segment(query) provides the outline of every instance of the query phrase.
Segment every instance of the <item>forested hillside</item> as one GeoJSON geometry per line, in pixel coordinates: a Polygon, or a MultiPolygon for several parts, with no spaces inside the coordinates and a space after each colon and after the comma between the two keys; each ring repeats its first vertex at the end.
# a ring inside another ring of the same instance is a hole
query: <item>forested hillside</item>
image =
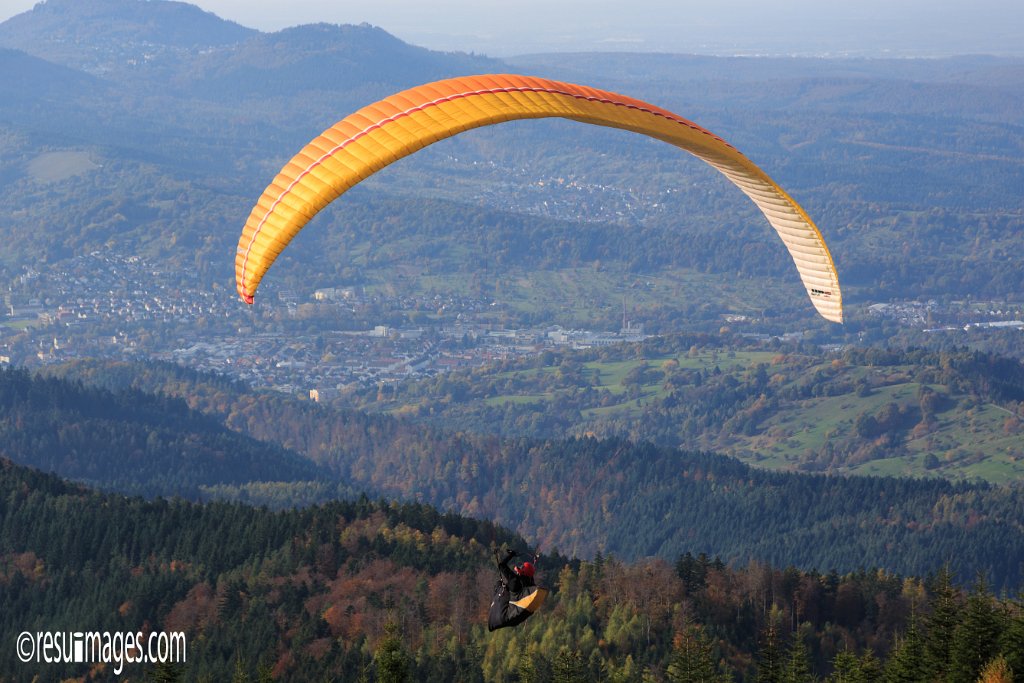
{"type": "Polygon", "coordinates": [[[269,392],[253,393],[239,384],[165,365],[79,364],[62,372],[120,391],[127,387],[183,398],[195,410],[246,436],[296,452],[331,474],[329,479],[307,483],[220,485],[205,492],[280,506],[327,499],[336,495],[335,483],[393,498],[414,499],[463,514],[497,521],[546,548],[588,558],[600,551],[631,559],[653,555],[669,559],[687,550],[721,556],[727,562],[765,561],[809,569],[849,571],[874,565],[905,574],[924,574],[947,562],[960,581],[968,581],[980,569],[996,587],[1013,586],[1021,579],[1018,557],[1024,556],[1024,535],[1019,526],[1024,494],[1019,488],[900,478],[844,477],[766,472],[721,455],[612,438],[546,439],[508,438],[439,429],[388,416],[331,408],[269,392]]]}
{"type": "MultiPolygon", "coordinates": [[[[213,503],[205,505],[97,494],[0,460],[0,631],[8,644],[23,629],[135,631],[144,626],[188,633],[187,680],[229,681],[237,665],[254,676],[259,667],[287,680],[314,680],[329,673],[341,680],[354,680],[368,667],[388,621],[398,622],[408,643],[422,649],[421,667],[436,677],[450,666],[464,666],[477,649],[465,646],[470,631],[480,635],[480,616],[489,601],[491,575],[485,568],[486,548],[493,543],[525,544],[490,524],[438,513],[423,506],[374,503],[365,499],[294,512],[272,513],[242,504],[213,503]]],[[[0,681],[21,681],[33,668],[15,660],[12,647],[0,654],[0,681]]],[[[82,667],[41,664],[38,672],[47,678],[84,674],[82,667]]],[[[94,680],[114,680],[110,666],[100,668],[94,680]]],[[[142,671],[128,667],[128,680],[143,680],[142,671]]]]}
{"type": "Polygon", "coordinates": [[[211,418],[189,409],[183,400],[128,390],[115,393],[55,379],[34,378],[26,370],[0,369],[0,454],[17,462],[107,489],[150,495],[200,497],[202,486],[225,484],[241,485],[251,481],[303,481],[324,477],[327,472],[286,449],[250,438],[228,429],[211,418]]]}
{"type": "Polygon", "coordinates": [[[43,679],[202,681],[281,680],[620,682],[706,680],[783,681],[794,675],[831,675],[830,681],[880,680],[936,680],[972,683],[990,661],[1024,671],[1024,616],[1016,602],[995,598],[985,583],[958,587],[941,571],[927,578],[902,577],[885,571],[822,574],[755,563],[731,567],[707,556],[682,553],[675,560],[628,563],[602,557],[582,563],[542,554],[539,580],[554,591],[542,610],[518,630],[487,634],[484,623],[495,575],[488,559],[490,545],[510,545],[526,552],[525,542],[489,524],[439,513],[429,507],[359,500],[277,513],[238,504],[149,500],[92,492],[0,459],[0,640],[11,644],[22,630],[165,631],[186,634],[186,662],[160,666],[127,663],[120,678],[109,665],[22,663],[9,646],[0,653],[0,681],[43,679]]]}
{"type": "Polygon", "coordinates": [[[1009,482],[1024,478],[1024,366],[1014,359],[957,348],[944,352],[859,349],[825,352],[813,345],[750,341],[738,336],[676,335],[649,340],[643,344],[554,353],[434,377],[372,387],[353,387],[342,399],[367,410],[403,415],[421,422],[480,433],[548,438],[572,435],[621,436],[672,447],[701,448],[732,455],[761,468],[842,473],[910,475],[1009,482]]]}

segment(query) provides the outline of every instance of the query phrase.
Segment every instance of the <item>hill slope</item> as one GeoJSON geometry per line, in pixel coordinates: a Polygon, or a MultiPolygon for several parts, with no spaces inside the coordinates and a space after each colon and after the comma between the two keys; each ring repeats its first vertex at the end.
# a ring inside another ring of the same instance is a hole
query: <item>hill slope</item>
{"type": "MultiPolygon", "coordinates": [[[[463,642],[471,631],[479,638],[493,577],[486,549],[491,542],[525,548],[523,541],[488,524],[438,513],[424,506],[372,503],[365,499],[299,511],[273,513],[240,504],[197,505],[180,501],[152,501],[95,493],[0,459],[0,633],[6,642],[35,623],[54,629],[132,632],[155,627],[187,634],[187,650],[172,670],[194,672],[190,679],[231,680],[234,666],[256,673],[257,666],[273,668],[295,680],[318,680],[326,673],[351,679],[373,664],[372,653],[361,646],[381,640],[387,620],[401,620],[408,643],[433,638],[463,642]]],[[[0,654],[0,680],[22,680],[28,671],[62,679],[83,674],[90,666],[18,661],[10,650],[0,654]]],[[[424,651],[423,672],[473,660],[463,645],[424,651]]],[[[154,667],[126,663],[125,673],[135,680],[154,667]]],[[[92,673],[107,676],[121,668],[110,661],[92,673]]]]}
{"type": "Polygon", "coordinates": [[[338,118],[344,115],[343,105],[356,108],[397,90],[446,77],[494,70],[500,63],[494,60],[457,53],[439,53],[404,43],[382,29],[368,25],[340,25],[317,24],[296,27],[269,34],[259,34],[226,50],[202,56],[182,68],[183,79],[191,82],[192,93],[219,101],[236,98],[293,98],[302,93],[319,95],[331,93],[331,99],[339,109],[333,114],[338,118]]]}
{"type": "Polygon", "coordinates": [[[45,103],[50,107],[65,107],[67,100],[76,100],[88,94],[110,86],[100,79],[86,74],[76,69],[60,66],[17,49],[0,48],[0,65],[6,77],[0,83],[0,105],[11,114],[16,105],[27,100],[45,103]]]}
{"type": "Polygon", "coordinates": [[[1024,480],[1024,451],[1020,436],[1024,427],[1024,365],[1011,358],[971,352],[877,351],[854,349],[827,354],[814,347],[751,342],[739,337],[681,335],[648,340],[641,348],[629,346],[554,354],[545,361],[526,359],[387,387],[353,388],[343,400],[370,411],[386,411],[437,425],[483,433],[549,438],[572,435],[623,436],[667,446],[698,447],[734,456],[767,469],[946,477],[954,480],[980,478],[999,484],[1024,480]]]}
{"type": "MultiPolygon", "coordinates": [[[[612,439],[516,439],[445,431],[386,416],[371,416],[352,410],[332,409],[276,394],[252,394],[242,386],[164,366],[79,364],[62,370],[91,382],[177,396],[230,428],[267,443],[283,445],[308,458],[353,489],[367,488],[389,497],[418,500],[462,514],[490,519],[509,527],[547,548],[587,557],[599,551],[629,558],[654,555],[669,559],[687,551],[705,552],[739,564],[753,559],[843,572],[874,564],[897,572],[925,574],[947,562],[960,577],[971,577],[977,568],[989,573],[994,585],[1016,585],[1022,572],[1015,558],[1024,556],[1024,533],[1016,522],[1024,490],[926,480],[867,477],[844,477],[764,472],[724,456],[612,439]]],[[[219,487],[218,494],[281,504],[279,488],[261,500],[259,487],[219,487]]],[[[284,491],[296,500],[317,500],[323,490],[293,485],[284,491]]]]}
{"type": "Polygon", "coordinates": [[[996,600],[982,583],[967,595],[942,572],[927,580],[877,571],[822,575],[752,563],[740,569],[702,555],[682,554],[673,566],[660,560],[628,564],[602,557],[582,564],[547,555],[539,557],[541,583],[553,590],[542,610],[519,629],[487,633],[484,626],[495,575],[487,557],[488,545],[507,544],[524,551],[527,544],[492,525],[438,512],[426,506],[358,501],[333,503],[299,511],[273,512],[237,504],[142,500],[92,492],[0,459],[0,640],[19,643],[18,654],[26,652],[20,635],[26,628],[117,633],[156,632],[185,638],[170,666],[119,661],[116,648],[107,664],[75,664],[66,659],[21,661],[10,649],[0,652],[0,680],[120,676],[162,680],[345,679],[401,672],[409,679],[431,683],[459,680],[511,683],[535,672],[572,671],[577,679],[641,683],[687,661],[688,643],[716,652],[714,669],[734,680],[754,682],[766,666],[765,637],[820,677],[839,664],[839,655],[864,652],[878,679],[879,657],[890,667],[900,665],[899,644],[912,623],[928,652],[924,667],[962,667],[971,681],[990,658],[1002,653],[1015,667],[1024,664],[1024,618],[1011,600],[996,600]]]}
{"type": "Polygon", "coordinates": [[[183,401],[134,391],[113,393],[58,380],[33,378],[23,371],[5,368],[0,374],[0,454],[16,462],[109,489],[152,495],[200,497],[203,486],[246,483],[252,481],[295,481],[325,477],[325,473],[305,459],[282,448],[244,437],[189,409],[183,401]]]}

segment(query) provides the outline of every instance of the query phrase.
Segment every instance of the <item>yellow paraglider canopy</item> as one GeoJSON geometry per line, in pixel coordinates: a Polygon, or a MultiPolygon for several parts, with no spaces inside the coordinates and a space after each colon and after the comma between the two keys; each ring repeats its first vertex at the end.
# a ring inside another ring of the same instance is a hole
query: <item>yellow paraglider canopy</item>
{"type": "Polygon", "coordinates": [[[694,123],[648,103],[608,91],[546,79],[513,75],[483,75],[438,81],[397,93],[345,117],[309,143],[285,165],[254,206],[240,237],[236,258],[236,281],[239,295],[250,304],[267,269],[303,226],[324,207],[360,181],[384,167],[435,142],[473,128],[519,119],[556,117],[633,131],[668,142],[698,157],[720,171],[757,205],[788,249],[814,307],[826,319],[842,323],[842,298],[835,267],[822,235],[805,211],[776,183],[734,147],[694,123]]]}

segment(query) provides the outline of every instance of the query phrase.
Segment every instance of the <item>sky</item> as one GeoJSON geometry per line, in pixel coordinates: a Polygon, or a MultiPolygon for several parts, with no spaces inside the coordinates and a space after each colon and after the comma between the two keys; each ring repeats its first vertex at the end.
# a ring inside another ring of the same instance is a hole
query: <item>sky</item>
{"type": "MultiPolygon", "coordinates": [[[[314,22],[373,24],[410,43],[434,49],[473,52],[499,57],[535,52],[604,50],[717,54],[751,54],[937,56],[974,53],[1024,55],[1024,0],[473,0],[378,0],[369,3],[337,0],[194,0],[191,4],[251,28],[268,31],[314,22]]],[[[0,0],[0,21],[31,8],[38,0],[0,0]]]]}

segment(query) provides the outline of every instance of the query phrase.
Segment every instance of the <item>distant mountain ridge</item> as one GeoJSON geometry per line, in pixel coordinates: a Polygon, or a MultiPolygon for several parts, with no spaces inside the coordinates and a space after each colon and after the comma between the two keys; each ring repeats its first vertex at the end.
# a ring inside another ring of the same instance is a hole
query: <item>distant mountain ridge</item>
{"type": "Polygon", "coordinates": [[[226,49],[196,57],[191,75],[196,92],[209,97],[221,98],[235,96],[265,97],[272,92],[274,97],[293,96],[309,91],[340,93],[351,97],[352,91],[376,91],[363,97],[361,103],[368,103],[395,90],[446,77],[501,69],[501,63],[495,60],[459,53],[440,53],[405,43],[382,29],[367,24],[353,25],[312,24],[288,28],[275,33],[255,35],[226,49]]]}
{"type": "Polygon", "coordinates": [[[404,87],[450,75],[492,69],[499,62],[465,54],[436,52],[404,43],[380,28],[368,26],[316,24],[293,27],[274,33],[263,33],[220,18],[193,5],[173,0],[49,0],[0,24],[0,45],[73,68],[119,80],[134,81],[154,73],[172,76],[170,85],[196,84],[197,94],[220,97],[279,89],[281,94],[293,94],[305,90],[335,90],[359,87],[367,83],[384,82],[404,87]]]}
{"type": "Polygon", "coordinates": [[[232,44],[255,35],[257,31],[220,18],[193,5],[172,0],[45,0],[28,11],[15,16],[0,24],[0,43],[36,54],[52,51],[71,57],[76,49],[87,49],[105,42],[113,45],[144,44],[186,48],[232,44]]]}

